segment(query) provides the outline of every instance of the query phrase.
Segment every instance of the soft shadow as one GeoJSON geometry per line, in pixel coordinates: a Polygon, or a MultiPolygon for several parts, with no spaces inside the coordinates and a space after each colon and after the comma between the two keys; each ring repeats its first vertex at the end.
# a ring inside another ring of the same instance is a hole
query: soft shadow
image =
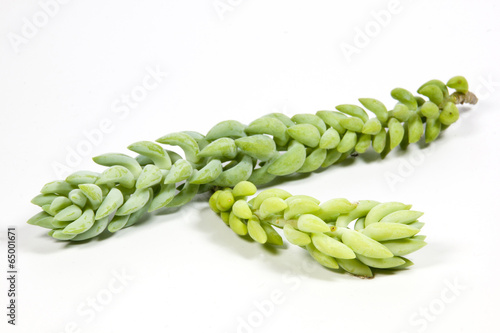
{"type": "Polygon", "coordinates": [[[154,212],[154,215],[158,215],[159,216],[172,214],[178,212],[182,207],[182,206],[180,207],[168,207],[162,208],[154,212]]]}
{"type": "Polygon", "coordinates": [[[381,160],[380,155],[373,150],[370,150],[358,156],[357,158],[361,159],[363,162],[367,163],[371,163],[375,161],[381,160]]]}
{"type": "Polygon", "coordinates": [[[311,176],[311,173],[294,173],[294,174],[283,176],[279,176],[275,178],[270,182],[262,185],[258,185],[259,189],[264,189],[278,186],[284,183],[305,179],[311,176]]]}

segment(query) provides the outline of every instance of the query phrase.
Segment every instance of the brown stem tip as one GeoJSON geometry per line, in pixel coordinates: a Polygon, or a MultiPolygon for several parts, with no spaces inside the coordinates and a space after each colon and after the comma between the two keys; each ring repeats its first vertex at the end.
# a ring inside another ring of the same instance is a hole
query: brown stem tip
{"type": "Polygon", "coordinates": [[[464,94],[464,93],[455,92],[452,94],[455,104],[476,104],[478,101],[478,97],[477,99],[476,95],[469,91],[464,94]]]}

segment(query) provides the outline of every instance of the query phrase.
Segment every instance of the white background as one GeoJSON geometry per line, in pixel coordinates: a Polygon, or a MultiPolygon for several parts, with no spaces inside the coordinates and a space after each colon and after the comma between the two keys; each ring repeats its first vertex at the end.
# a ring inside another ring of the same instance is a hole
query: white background
{"type": "Polygon", "coordinates": [[[4,277],[0,281],[1,328],[11,332],[130,332],[134,331],[209,332],[343,331],[348,332],[491,332],[499,310],[498,253],[500,249],[498,211],[500,97],[498,1],[404,1],[392,5],[387,1],[265,1],[261,0],[149,1],[70,1],[48,9],[53,16],[46,16],[40,4],[51,2],[0,0],[0,125],[2,166],[0,268],[6,270],[6,226],[17,225],[19,235],[18,325],[14,328],[6,324],[7,285],[4,277]],[[294,194],[310,194],[322,200],[338,197],[412,203],[424,216],[428,246],[409,256],[416,264],[410,269],[365,280],[321,268],[300,248],[291,246],[272,252],[238,237],[210,212],[203,196],[176,212],[154,214],[147,222],[122,231],[105,240],[73,245],[51,240],[44,230],[24,223],[40,209],[29,202],[45,183],[60,177],[53,166],[72,164],[69,169],[103,170],[92,162],[90,157],[107,152],[126,152],[126,145],[139,140],[154,140],[167,133],[184,130],[206,132],[219,121],[232,118],[247,123],[269,112],[300,113],[334,108],[337,104],[356,103],[358,97],[373,97],[392,105],[389,90],[400,85],[414,92],[425,81],[436,78],[445,81],[455,75],[465,75],[481,101],[474,107],[462,108],[462,119],[443,133],[431,146],[415,145],[406,151],[397,149],[385,159],[361,158],[303,177],[278,184],[294,194]],[[120,98],[138,89],[149,70],[157,68],[164,73],[159,84],[131,109],[124,108],[120,98]],[[342,50],[349,43],[357,52],[347,57],[342,50]],[[102,121],[108,122],[107,133],[96,134],[102,121]],[[93,311],[88,302],[97,297],[99,311],[93,311]],[[88,145],[86,133],[94,133],[95,144],[88,145]],[[69,151],[88,148],[79,158],[69,151]],[[114,281],[120,273],[129,276],[124,282],[114,281]],[[366,29],[370,35],[364,40],[361,35],[366,29]],[[381,14],[391,8],[390,16],[381,14]]]}

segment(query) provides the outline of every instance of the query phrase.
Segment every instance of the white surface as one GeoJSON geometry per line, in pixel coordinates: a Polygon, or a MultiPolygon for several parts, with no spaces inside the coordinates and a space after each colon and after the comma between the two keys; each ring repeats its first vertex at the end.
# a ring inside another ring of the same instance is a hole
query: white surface
{"type": "MultiPolygon", "coordinates": [[[[298,331],[395,332],[492,331],[499,308],[498,259],[499,246],[498,189],[500,183],[498,145],[500,60],[498,6],[496,1],[401,1],[397,13],[349,62],[340,49],[343,42],[353,44],[357,29],[363,29],[375,22],[371,12],[388,8],[388,1],[219,1],[231,7],[219,17],[212,1],[69,1],[15,52],[8,36],[21,35],[22,26],[42,9],[37,1],[3,0],[0,5],[0,94],[2,158],[2,204],[0,266],[5,273],[7,224],[19,227],[19,315],[17,328],[8,327],[3,309],[0,327],[10,332],[122,332],[167,330],[171,332],[249,332],[298,331]],[[411,269],[366,280],[320,268],[297,246],[273,253],[237,237],[208,208],[202,199],[168,215],[155,215],[146,223],[122,231],[104,241],[73,245],[52,241],[42,229],[24,224],[39,208],[28,203],[44,183],[58,178],[52,167],[56,162],[64,164],[70,150],[86,141],[85,132],[97,129],[106,118],[112,127],[72,169],[103,170],[92,163],[90,157],[110,151],[125,152],[126,145],[139,140],[153,140],[166,133],[190,129],[205,133],[214,123],[231,118],[246,123],[269,112],[301,113],[333,108],[336,104],[355,103],[358,97],[373,97],[392,104],[389,93],[396,85],[415,91],[421,83],[433,78],[444,80],[458,74],[466,76],[481,100],[429,147],[422,149],[415,145],[405,153],[398,149],[383,161],[358,158],[351,164],[331,168],[278,186],[295,194],[310,194],[322,200],[337,197],[407,202],[425,213],[423,234],[428,235],[429,246],[409,256],[416,263],[411,269]],[[149,67],[169,72],[127,116],[119,98],[141,85],[149,67]],[[107,295],[113,298],[92,316],[86,301],[107,295]],[[122,270],[134,278],[121,285],[113,276],[122,270]],[[272,298],[275,304],[264,311],[255,303],[268,305],[272,298]],[[391,185],[387,175],[399,175],[398,182],[391,185]],[[242,319],[256,327],[240,328],[242,319]],[[457,290],[448,287],[456,282],[465,288],[457,290]],[[430,308],[430,317],[425,318],[422,311],[430,308]]],[[[7,284],[0,279],[0,303],[5,309],[7,284]]]]}

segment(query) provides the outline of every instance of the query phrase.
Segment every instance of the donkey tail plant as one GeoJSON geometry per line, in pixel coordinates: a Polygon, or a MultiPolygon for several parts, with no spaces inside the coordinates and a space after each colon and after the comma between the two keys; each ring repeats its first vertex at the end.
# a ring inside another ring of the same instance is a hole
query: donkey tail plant
{"type": "MultiPolygon", "coordinates": [[[[30,219],[27,223],[50,229],[49,235],[59,240],[80,241],[96,237],[106,230],[112,233],[137,223],[144,214],[166,207],[182,206],[192,200],[196,194],[221,188],[230,188],[244,181],[259,185],[268,183],[277,177],[298,173],[307,173],[339,163],[348,157],[364,153],[371,147],[383,158],[398,146],[406,147],[424,137],[426,144],[434,141],[440,133],[459,118],[458,104],[475,104],[478,100],[468,89],[467,80],[460,75],[450,79],[446,84],[438,80],[428,81],[417,90],[417,96],[402,88],[394,88],[390,94],[397,102],[391,109],[374,98],[359,98],[360,105],[344,104],[335,107],[336,111],[322,110],[312,114],[297,114],[290,118],[282,113],[274,113],[261,117],[246,125],[234,120],[228,120],[218,123],[205,135],[192,131],[185,131],[167,134],[154,141],[139,141],[127,147],[138,155],[134,157],[118,153],[110,153],[94,157],[97,164],[107,167],[103,172],[77,171],[62,180],[53,181],[43,186],[39,195],[31,201],[43,210],[30,219]],[[184,153],[183,157],[161,145],[180,147],[184,153]],[[366,110],[376,115],[370,119],[366,110]],[[455,90],[451,95],[448,88],[455,90]]],[[[320,233],[313,231],[303,234],[314,241],[304,245],[317,260],[323,253],[313,239],[337,239],[347,246],[345,240],[354,235],[344,222],[335,221],[336,230],[320,233]]],[[[333,260],[346,270],[350,263],[356,267],[392,265],[402,260],[390,259],[392,264],[375,262],[375,258],[353,250],[357,257],[326,259],[334,267],[333,260]]],[[[292,223],[286,222],[285,233],[298,235],[305,232],[292,223]]],[[[262,214],[253,211],[245,226],[262,222],[262,214]]],[[[276,205],[275,210],[284,205],[281,201],[274,199],[276,205]]],[[[219,209],[223,218],[230,217],[225,210],[219,209]]],[[[357,234],[368,237],[365,230],[357,234]]],[[[416,242],[412,235],[407,242],[416,242]]]]}

